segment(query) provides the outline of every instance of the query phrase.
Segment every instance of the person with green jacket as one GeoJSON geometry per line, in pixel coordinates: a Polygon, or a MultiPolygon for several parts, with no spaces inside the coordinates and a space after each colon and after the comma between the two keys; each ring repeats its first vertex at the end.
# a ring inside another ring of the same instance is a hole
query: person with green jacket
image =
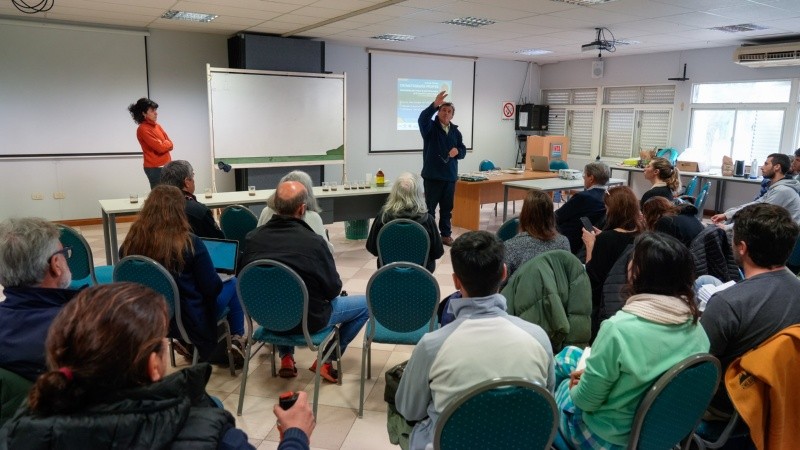
{"type": "Polygon", "coordinates": [[[555,357],[557,377],[570,377],[559,384],[555,396],[561,415],[559,429],[566,442],[574,449],[620,449],[627,445],[636,410],[644,394],[660,376],[683,359],[694,354],[709,352],[709,340],[698,321],[699,313],[694,298],[692,283],[695,277],[692,259],[688,249],[673,237],[660,233],[648,232],[636,237],[632,260],[629,266],[628,288],[631,295],[622,310],[603,323],[586,361],[585,370],[576,370],[581,350],[574,347],[567,347],[555,357]]]}

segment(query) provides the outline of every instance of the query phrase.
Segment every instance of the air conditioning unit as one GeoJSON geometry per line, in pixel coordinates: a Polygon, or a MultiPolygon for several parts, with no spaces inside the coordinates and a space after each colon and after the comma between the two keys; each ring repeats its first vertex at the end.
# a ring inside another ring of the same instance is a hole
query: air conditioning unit
{"type": "Polygon", "coordinates": [[[800,65],[800,42],[763,45],[744,46],[737,48],[734,52],[733,58],[735,63],[749,67],[776,67],[800,65]]]}

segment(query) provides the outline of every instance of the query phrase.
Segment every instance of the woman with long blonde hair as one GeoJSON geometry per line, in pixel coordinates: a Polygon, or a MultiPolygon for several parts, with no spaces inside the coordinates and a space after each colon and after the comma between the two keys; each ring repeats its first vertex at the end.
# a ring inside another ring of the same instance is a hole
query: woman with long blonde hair
{"type": "MultiPolygon", "coordinates": [[[[120,256],[141,255],[154,259],[168,270],[174,278],[179,290],[182,320],[191,341],[196,346],[202,359],[207,360],[215,349],[217,341],[216,323],[227,310],[227,318],[233,335],[240,336],[235,340],[240,346],[244,328],[243,312],[236,293],[236,281],[235,276],[223,283],[216,271],[204,243],[196,236],[191,234],[185,211],[185,200],[180,190],[173,186],[159,185],[152,190],[145,201],[138,218],[132,225],[120,249],[120,256]]],[[[170,337],[180,337],[174,318],[170,324],[170,337]]],[[[235,352],[236,359],[240,359],[235,352]]]]}

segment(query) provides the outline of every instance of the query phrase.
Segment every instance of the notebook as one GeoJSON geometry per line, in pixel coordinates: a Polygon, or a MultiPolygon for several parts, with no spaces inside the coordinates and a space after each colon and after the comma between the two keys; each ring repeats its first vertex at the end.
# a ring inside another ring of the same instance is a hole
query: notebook
{"type": "Polygon", "coordinates": [[[531,155],[531,165],[533,171],[550,171],[549,162],[549,158],[546,156],[531,155]]]}
{"type": "Polygon", "coordinates": [[[235,240],[219,239],[200,237],[205,245],[210,255],[213,265],[223,281],[229,279],[235,274],[238,256],[238,247],[239,243],[235,240]]]}

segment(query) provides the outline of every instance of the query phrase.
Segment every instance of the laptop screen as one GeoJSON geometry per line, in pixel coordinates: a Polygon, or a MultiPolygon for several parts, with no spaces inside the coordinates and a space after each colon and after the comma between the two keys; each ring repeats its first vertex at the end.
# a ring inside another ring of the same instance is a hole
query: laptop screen
{"type": "Polygon", "coordinates": [[[231,274],[235,273],[238,256],[238,241],[234,240],[207,238],[201,237],[211,257],[215,269],[220,273],[231,274]]]}

